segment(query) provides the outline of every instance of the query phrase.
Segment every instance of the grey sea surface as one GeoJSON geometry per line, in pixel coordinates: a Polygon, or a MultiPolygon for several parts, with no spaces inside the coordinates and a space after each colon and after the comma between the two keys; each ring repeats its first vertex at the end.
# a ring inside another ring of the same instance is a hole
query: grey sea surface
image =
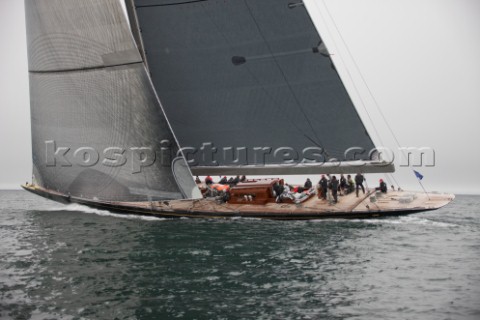
{"type": "Polygon", "coordinates": [[[159,219],[121,215],[77,205],[64,205],[49,201],[23,191],[0,191],[0,319],[362,319],[480,319],[480,196],[458,196],[452,204],[440,210],[401,217],[364,220],[335,220],[283,222],[248,219],[219,220],[189,219],[159,219]]]}

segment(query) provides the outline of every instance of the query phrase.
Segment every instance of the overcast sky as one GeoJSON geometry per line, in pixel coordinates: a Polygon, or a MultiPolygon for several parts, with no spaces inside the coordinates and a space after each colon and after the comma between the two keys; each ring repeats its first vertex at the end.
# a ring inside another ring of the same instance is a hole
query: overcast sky
{"type": "MultiPolygon", "coordinates": [[[[459,193],[480,193],[480,143],[480,0],[324,0],[305,0],[349,91],[368,130],[377,144],[396,149],[396,144],[381,114],[383,114],[401,145],[407,147],[430,147],[435,150],[436,162],[434,167],[415,168],[425,176],[423,183],[427,189],[459,193]]],[[[0,165],[0,188],[16,188],[22,183],[31,179],[31,147],[28,79],[23,0],[0,0],[0,37],[2,45],[0,52],[1,69],[0,76],[0,144],[1,148],[0,165]]],[[[401,158],[398,152],[396,180],[405,188],[420,190],[410,168],[398,168],[401,158]]],[[[375,181],[379,176],[372,176],[368,181],[375,181]]]]}

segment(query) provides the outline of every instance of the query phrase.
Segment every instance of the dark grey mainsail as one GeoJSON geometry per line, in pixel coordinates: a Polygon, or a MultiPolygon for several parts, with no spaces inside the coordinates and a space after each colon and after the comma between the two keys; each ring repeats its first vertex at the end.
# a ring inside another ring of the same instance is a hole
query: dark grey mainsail
{"type": "Polygon", "coordinates": [[[74,196],[92,199],[107,200],[137,201],[153,199],[171,199],[192,198],[200,195],[184,159],[178,152],[178,145],[163,112],[131,33],[129,26],[118,0],[25,0],[26,13],[31,103],[34,178],[37,185],[74,196]]]}
{"type": "Polygon", "coordinates": [[[141,40],[155,88],[194,174],[294,174],[320,172],[385,172],[393,170],[393,166],[368,165],[359,167],[355,159],[370,161],[375,147],[357,113],[347,92],[332,63],[327,50],[301,1],[277,0],[128,0],[127,4],[135,3],[136,14],[129,13],[135,20],[133,31],[141,40]],[[331,160],[343,161],[339,165],[331,160]]]}

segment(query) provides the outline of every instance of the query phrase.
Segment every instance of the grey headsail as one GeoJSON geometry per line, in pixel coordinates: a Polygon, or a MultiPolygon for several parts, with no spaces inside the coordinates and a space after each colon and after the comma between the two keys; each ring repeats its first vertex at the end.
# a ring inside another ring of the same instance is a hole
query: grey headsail
{"type": "Polygon", "coordinates": [[[150,74],[165,111],[193,172],[197,174],[296,174],[314,172],[389,172],[394,167],[372,157],[375,147],[331,61],[327,48],[315,28],[304,6],[288,0],[133,0],[136,10],[135,22],[138,26],[150,74]]]}
{"type": "Polygon", "coordinates": [[[200,196],[183,157],[177,154],[179,147],[167,121],[147,73],[141,56],[135,44],[127,21],[118,0],[25,0],[26,14],[31,103],[34,179],[39,186],[74,196],[94,199],[116,201],[137,201],[167,199],[193,198],[200,196]]]}

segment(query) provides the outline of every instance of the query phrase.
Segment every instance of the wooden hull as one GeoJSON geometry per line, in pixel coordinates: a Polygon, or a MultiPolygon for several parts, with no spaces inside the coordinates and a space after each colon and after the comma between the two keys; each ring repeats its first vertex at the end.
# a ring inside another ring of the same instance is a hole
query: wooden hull
{"type": "Polygon", "coordinates": [[[234,218],[238,217],[280,220],[346,219],[359,219],[406,215],[419,212],[439,209],[452,201],[456,197],[451,194],[432,194],[416,193],[401,191],[394,191],[384,195],[377,195],[372,203],[370,198],[375,195],[375,191],[371,191],[357,198],[354,194],[339,197],[339,201],[336,205],[315,197],[301,204],[293,204],[271,203],[263,205],[253,204],[235,204],[219,203],[214,200],[207,199],[191,200],[180,200],[145,202],[109,202],[73,197],[32,185],[22,185],[25,190],[49,199],[66,204],[71,203],[76,203],[99,209],[111,211],[116,213],[152,216],[163,218],[179,218],[183,217],[196,218],[234,218]]]}

